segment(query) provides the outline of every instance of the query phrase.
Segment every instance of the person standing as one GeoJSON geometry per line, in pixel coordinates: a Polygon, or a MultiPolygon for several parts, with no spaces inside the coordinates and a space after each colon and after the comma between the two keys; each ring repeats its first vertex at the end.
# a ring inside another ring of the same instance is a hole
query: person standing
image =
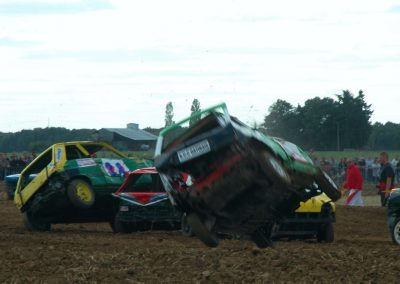
{"type": "Polygon", "coordinates": [[[391,190],[392,189],[394,188],[394,180],[395,174],[390,162],[389,161],[389,157],[387,152],[382,152],[379,157],[379,161],[381,165],[381,171],[379,180],[379,184],[377,186],[379,190],[379,194],[381,198],[381,206],[385,206],[391,190]]]}
{"type": "Polygon", "coordinates": [[[363,178],[361,173],[358,167],[354,161],[355,160],[349,159],[347,162],[346,179],[343,188],[347,189],[349,192],[349,194],[345,202],[345,205],[354,206],[362,206],[364,205],[362,197],[363,178]]]}

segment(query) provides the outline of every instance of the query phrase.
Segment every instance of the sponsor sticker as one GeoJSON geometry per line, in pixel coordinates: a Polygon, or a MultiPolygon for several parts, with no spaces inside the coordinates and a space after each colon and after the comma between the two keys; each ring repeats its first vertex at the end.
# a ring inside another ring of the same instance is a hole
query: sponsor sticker
{"type": "Polygon", "coordinates": [[[124,164],[123,160],[111,159],[102,159],[102,167],[106,174],[112,177],[123,177],[127,175],[129,171],[129,168],[124,164]]]}
{"type": "Polygon", "coordinates": [[[96,162],[91,158],[86,158],[84,159],[77,159],[76,161],[78,166],[81,167],[86,167],[96,165],[96,162]]]}
{"type": "Polygon", "coordinates": [[[62,152],[62,147],[61,149],[60,147],[56,149],[56,162],[59,162],[61,160],[62,152]]]}

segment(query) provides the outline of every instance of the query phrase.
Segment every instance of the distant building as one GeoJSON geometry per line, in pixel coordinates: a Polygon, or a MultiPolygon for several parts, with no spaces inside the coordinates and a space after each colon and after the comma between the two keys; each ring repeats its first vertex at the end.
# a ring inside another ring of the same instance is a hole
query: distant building
{"type": "Polygon", "coordinates": [[[139,129],[139,125],[135,123],[129,123],[126,128],[103,128],[98,131],[94,134],[94,139],[99,141],[103,141],[113,145],[117,148],[121,150],[147,150],[151,148],[155,148],[157,136],[143,130],[139,129]]]}

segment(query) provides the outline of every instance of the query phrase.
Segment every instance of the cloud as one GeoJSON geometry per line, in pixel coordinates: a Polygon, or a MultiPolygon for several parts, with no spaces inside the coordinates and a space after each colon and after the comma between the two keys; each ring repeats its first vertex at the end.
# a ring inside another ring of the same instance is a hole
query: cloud
{"type": "Polygon", "coordinates": [[[111,4],[107,1],[103,0],[84,0],[80,1],[18,1],[12,2],[0,3],[0,15],[13,16],[39,15],[54,14],[69,14],[108,9],[112,8],[111,4]]]}
{"type": "Polygon", "coordinates": [[[389,13],[400,13],[400,5],[393,5],[395,6],[391,6],[388,10],[389,13]]]}
{"type": "Polygon", "coordinates": [[[75,51],[62,50],[58,51],[48,51],[30,52],[24,57],[27,59],[33,59],[37,60],[44,59],[44,60],[51,59],[75,59],[85,61],[103,62],[104,61],[136,61],[140,62],[147,61],[147,62],[152,61],[177,61],[184,60],[184,56],[175,54],[175,53],[164,50],[150,49],[143,50],[103,50],[101,51],[97,50],[75,51]]]}
{"type": "Polygon", "coordinates": [[[1,46],[12,47],[24,47],[33,46],[39,44],[38,42],[29,41],[21,40],[16,40],[9,37],[1,37],[0,40],[0,48],[1,46]]]}
{"type": "Polygon", "coordinates": [[[367,101],[373,104],[375,120],[385,121],[387,114],[397,113],[396,104],[387,105],[387,101],[396,101],[400,84],[398,79],[400,38],[398,34],[399,18],[388,10],[396,5],[395,1],[351,1],[339,0],[331,3],[316,1],[224,1],[128,1],[124,0],[96,1],[68,0],[0,0],[0,98],[3,108],[0,114],[0,131],[12,131],[46,125],[49,117],[52,125],[79,128],[123,127],[127,122],[138,122],[142,126],[162,127],[166,102],[174,102],[175,121],[189,115],[191,102],[197,97],[203,107],[225,101],[233,115],[247,122],[262,121],[270,105],[278,99],[284,99],[295,105],[316,96],[331,96],[347,88],[356,93],[360,89],[365,90],[367,101]]]}

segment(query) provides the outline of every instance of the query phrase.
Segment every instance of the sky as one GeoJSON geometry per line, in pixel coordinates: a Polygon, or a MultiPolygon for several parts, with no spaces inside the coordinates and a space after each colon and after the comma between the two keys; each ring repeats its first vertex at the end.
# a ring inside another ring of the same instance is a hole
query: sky
{"type": "Polygon", "coordinates": [[[362,88],[367,103],[371,104],[374,111],[371,121],[400,123],[398,99],[400,95],[400,2],[391,0],[281,1],[225,1],[195,1],[73,0],[0,0],[0,132],[12,132],[39,127],[94,128],[112,127],[121,129],[131,122],[139,123],[140,128],[164,126],[166,104],[171,101],[174,107],[174,120],[180,120],[189,115],[193,99],[197,98],[203,108],[226,101],[229,112],[248,124],[261,123],[270,106],[278,99],[286,100],[295,106],[317,96],[334,98],[348,88],[355,95],[362,88]]]}

